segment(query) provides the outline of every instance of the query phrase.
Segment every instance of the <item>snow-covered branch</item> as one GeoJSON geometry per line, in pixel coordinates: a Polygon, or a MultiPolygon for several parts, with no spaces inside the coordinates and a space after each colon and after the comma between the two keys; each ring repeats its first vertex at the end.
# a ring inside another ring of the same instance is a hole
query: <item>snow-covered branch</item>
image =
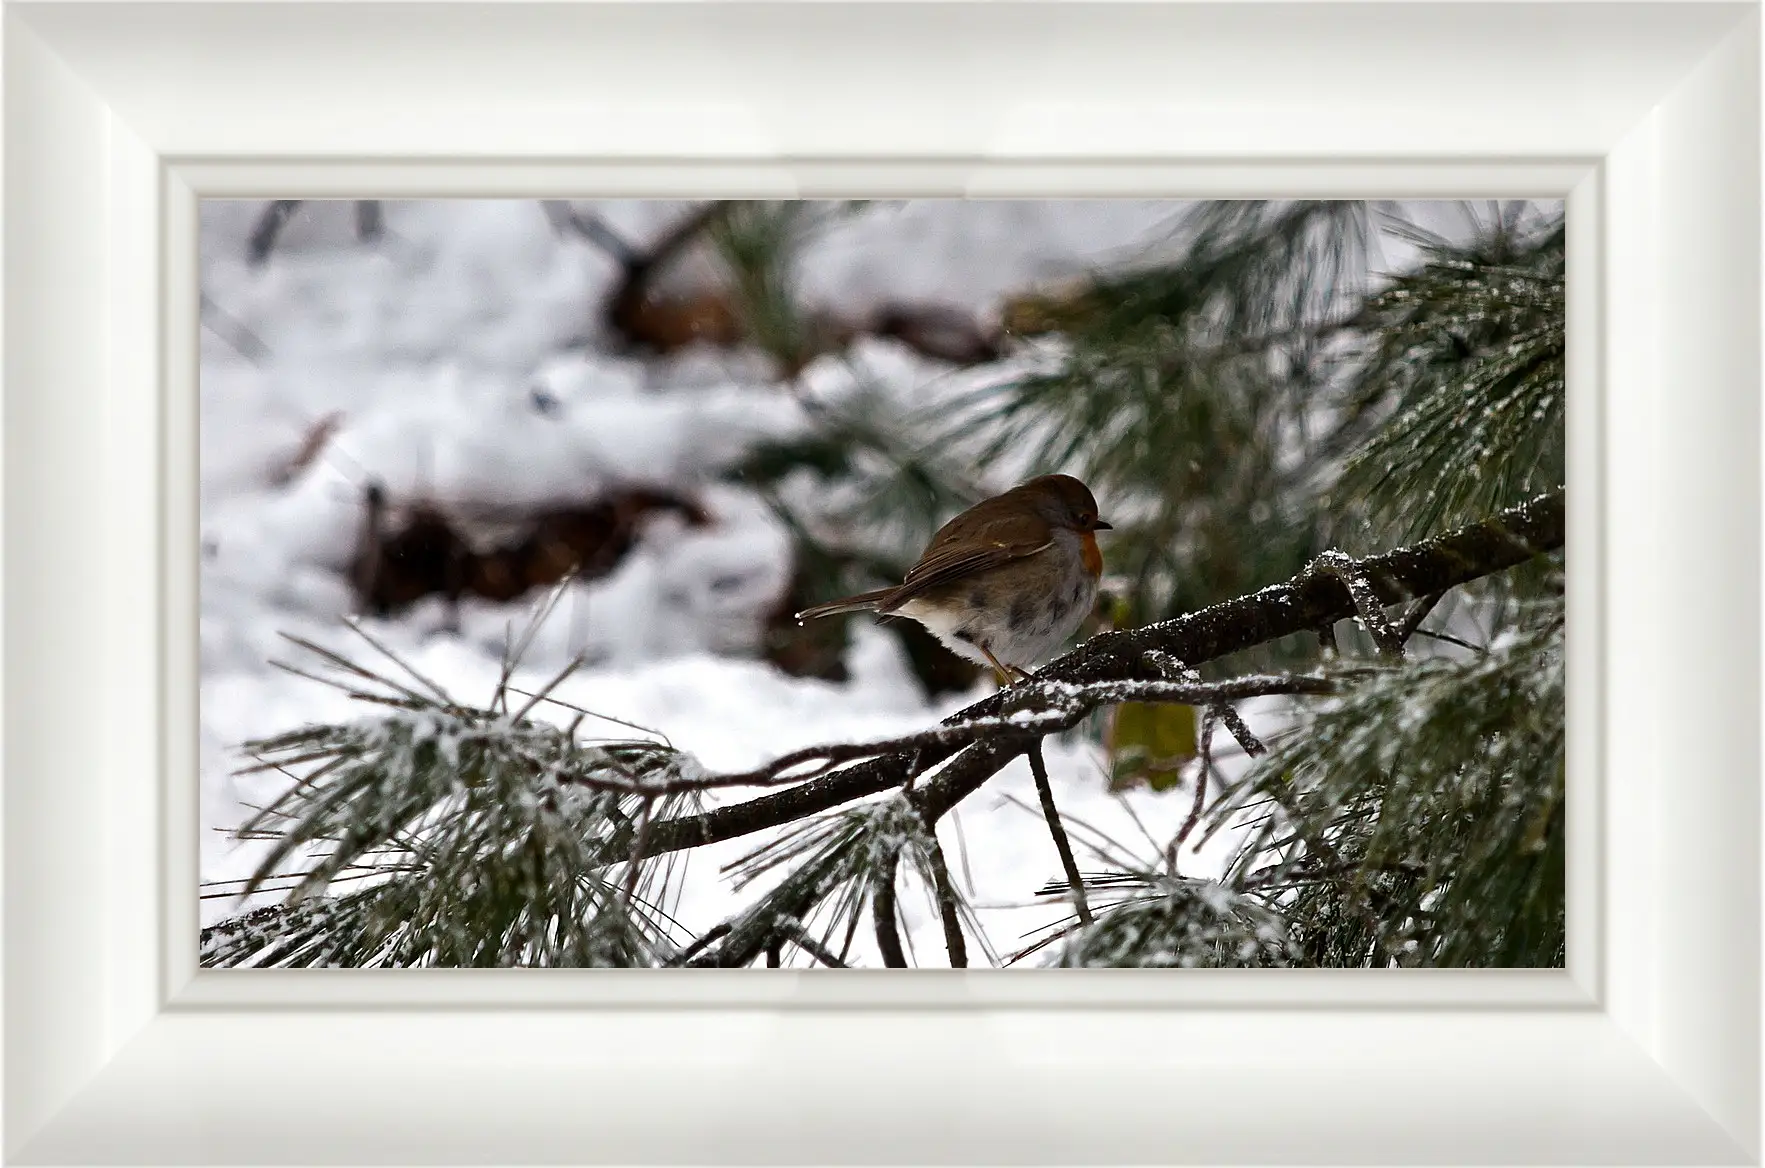
{"type": "MultiPolygon", "coordinates": [[[[1147,650],[1163,651],[1193,666],[1358,615],[1357,608],[1343,582],[1325,573],[1303,572],[1291,580],[1166,622],[1098,635],[1038,672],[1038,686],[1139,682],[1155,671],[1144,661],[1147,650]]],[[[916,767],[924,769],[964,752],[914,793],[915,803],[934,821],[1024,750],[1026,741],[1017,737],[919,747],[878,756],[742,803],[655,824],[646,843],[645,856],[699,846],[778,826],[905,783],[916,767]]],[[[1358,561],[1378,601],[1389,604],[1426,597],[1515,566],[1564,546],[1565,498],[1559,490],[1433,538],[1358,561]]],[[[1001,715],[1018,692],[1014,687],[977,702],[948,720],[953,725],[1001,715]]],[[[1118,700],[1149,700],[1138,691],[1117,689],[1118,700]]],[[[624,860],[631,841],[623,840],[616,855],[624,860]]]]}
{"type": "Polygon", "coordinates": [[[1079,685],[1055,681],[1033,682],[1014,691],[1023,707],[1011,713],[940,725],[922,732],[872,742],[823,744],[793,751],[746,773],[710,774],[679,766],[658,775],[623,775],[604,770],[555,776],[567,784],[649,797],[728,787],[782,785],[811,779],[845,763],[936,748],[958,748],[978,741],[1032,741],[1072,728],[1098,707],[1128,702],[1169,703],[1209,706],[1260,696],[1331,693],[1335,685],[1328,678],[1312,675],[1252,675],[1221,682],[1116,681],[1079,685]]]}

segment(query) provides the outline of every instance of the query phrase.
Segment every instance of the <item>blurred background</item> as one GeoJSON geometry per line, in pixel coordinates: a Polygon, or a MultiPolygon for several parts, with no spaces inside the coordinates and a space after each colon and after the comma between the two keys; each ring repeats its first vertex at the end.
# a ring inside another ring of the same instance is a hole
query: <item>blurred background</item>
{"type": "MultiPolygon", "coordinates": [[[[962,508],[1035,474],[1066,470],[1091,484],[1110,523],[1104,595],[1085,632],[1162,619],[1286,579],[1324,548],[1377,552],[1562,482],[1561,368],[1489,414],[1472,392],[1425,433],[1396,424],[1493,338],[1529,335],[1501,312],[1415,311],[1441,273],[1561,267],[1561,206],[1534,203],[822,202],[653,201],[205,201],[201,217],[202,783],[204,923],[239,910],[233,889],[262,853],[227,833],[290,781],[278,773],[239,775],[240,744],[298,726],[361,716],[346,695],[274,665],[300,659],[288,636],[361,653],[346,619],[463,701],[486,701],[513,658],[518,681],[583,663],[538,713],[567,725],[579,712],[656,731],[715,771],[747,770],[800,745],[891,736],[921,728],[983,695],[992,685],[909,623],[855,617],[797,627],[790,615],[809,604],[897,580],[938,525],[962,508]]],[[[1190,809],[1183,768],[1194,756],[1194,711],[1127,707],[1049,747],[1050,774],[1077,846],[1157,853],[1190,809]]],[[[1038,890],[1061,874],[1021,762],[952,816],[946,850],[1000,960],[1068,911],[1038,890]]],[[[690,932],[703,931],[752,895],[720,870],[753,840],[694,851],[666,909],[690,932]]],[[[1216,674],[1316,657],[1314,640],[1239,655],[1216,674]]],[[[1449,597],[1436,624],[1471,645],[1494,631],[1449,597]]],[[[1235,847],[1230,829],[1183,862],[1186,874],[1218,873],[1235,847]]],[[[908,940],[937,948],[936,912],[902,901],[908,940]]],[[[1247,709],[1258,733],[1279,734],[1279,702],[1247,709]]],[[[1243,763],[1222,735],[1216,762],[1227,776],[1243,763]]]]}

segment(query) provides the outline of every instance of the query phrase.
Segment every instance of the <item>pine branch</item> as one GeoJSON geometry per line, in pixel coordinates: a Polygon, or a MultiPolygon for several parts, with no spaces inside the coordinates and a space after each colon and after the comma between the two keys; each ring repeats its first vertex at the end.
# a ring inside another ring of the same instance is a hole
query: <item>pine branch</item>
{"type": "Polygon", "coordinates": [[[780,921],[778,925],[779,934],[793,943],[828,968],[848,968],[847,964],[807,933],[800,923],[792,921],[780,921]]]}
{"type": "Polygon", "coordinates": [[[1068,882],[1075,913],[1082,925],[1089,926],[1093,920],[1086,898],[1083,879],[1078,870],[1071,846],[1054,800],[1039,740],[1027,751],[1042,809],[1068,882]]]}
{"type": "MultiPolygon", "coordinates": [[[[1339,579],[1304,572],[1292,580],[1169,621],[1099,635],[1038,672],[1036,681],[1079,684],[1137,679],[1151,672],[1142,657],[1149,649],[1166,652],[1193,666],[1358,615],[1352,599],[1339,579]]],[[[1541,496],[1482,521],[1361,561],[1374,593],[1383,603],[1393,604],[1443,591],[1516,566],[1564,545],[1565,499],[1561,491],[1541,496]]],[[[875,758],[781,791],[699,814],[655,823],[643,856],[718,842],[788,823],[903,784],[916,757],[929,768],[957,753],[956,746],[931,745],[875,758]]],[[[1024,750],[1023,743],[978,742],[970,746],[911,796],[932,823],[1024,750]]],[[[945,720],[951,724],[999,715],[1016,695],[1008,690],[988,697],[945,720]]],[[[628,850],[630,841],[614,840],[616,846],[628,850]]]]}
{"type": "Polygon", "coordinates": [[[1563,960],[1563,605],[1561,597],[1514,602],[1505,634],[1489,651],[1469,658],[1421,658],[1370,675],[1336,702],[1307,711],[1299,729],[1235,782],[1211,813],[1217,823],[1259,806],[1257,836],[1239,850],[1224,883],[1253,895],[1288,921],[1290,935],[1316,964],[1552,966],[1563,960]]]}
{"type": "Polygon", "coordinates": [[[897,923],[897,895],[895,883],[898,871],[899,858],[897,854],[889,857],[873,893],[872,905],[877,943],[885,966],[889,968],[904,968],[908,966],[897,923]]]}
{"type": "Polygon", "coordinates": [[[1408,613],[1404,616],[1402,624],[1398,631],[1401,642],[1406,644],[1420,629],[1421,625],[1433,611],[1444,596],[1444,592],[1435,592],[1418,600],[1408,613]]]}
{"type": "Polygon", "coordinates": [[[1357,561],[1338,551],[1326,551],[1315,558],[1306,571],[1329,575],[1341,582],[1354,603],[1358,618],[1374,639],[1382,655],[1392,660],[1401,659],[1405,639],[1391,623],[1372,587],[1363,566],[1357,561]]]}
{"type": "MultiPolygon", "coordinates": [[[[684,765],[660,778],[653,773],[628,777],[601,771],[559,775],[558,781],[570,785],[653,798],[659,796],[720,788],[798,783],[816,776],[839,764],[897,754],[912,756],[934,746],[952,750],[976,741],[1021,739],[1028,743],[1072,728],[1100,706],[1126,702],[1223,706],[1230,701],[1280,694],[1324,694],[1334,690],[1331,680],[1311,675],[1252,675],[1216,682],[1107,681],[1082,686],[1052,681],[1034,683],[1011,691],[1022,707],[1010,713],[939,726],[913,734],[867,743],[830,743],[799,749],[749,772],[709,775],[684,765]],[[806,774],[797,768],[816,763],[806,774]]],[[[652,854],[638,847],[639,857],[652,854]]],[[[919,771],[910,764],[909,775],[919,771]]]]}
{"type": "Polygon", "coordinates": [[[1169,846],[1166,853],[1172,874],[1176,874],[1176,858],[1180,847],[1186,841],[1201,819],[1212,766],[1212,736],[1216,719],[1214,711],[1210,710],[1204,714],[1201,726],[1196,787],[1191,809],[1169,846]]]}
{"type": "Polygon", "coordinates": [[[934,890],[942,923],[951,968],[965,968],[968,964],[966,945],[961,926],[958,897],[941,848],[934,833],[928,832],[927,851],[933,878],[934,890]]]}
{"type": "MultiPolygon", "coordinates": [[[[1247,756],[1255,757],[1265,753],[1266,749],[1250,730],[1235,708],[1229,702],[1219,702],[1208,708],[1209,712],[1225,724],[1247,756]]],[[[1152,650],[1145,655],[1146,662],[1166,677],[1200,682],[1201,678],[1199,673],[1168,653],[1152,650]]]]}

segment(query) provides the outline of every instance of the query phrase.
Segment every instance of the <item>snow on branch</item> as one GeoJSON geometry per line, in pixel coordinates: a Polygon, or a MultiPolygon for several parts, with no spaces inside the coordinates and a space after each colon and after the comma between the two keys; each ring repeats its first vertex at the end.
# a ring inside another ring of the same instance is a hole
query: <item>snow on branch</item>
{"type": "MultiPolygon", "coordinates": [[[[1035,685],[1052,696],[1059,686],[1085,687],[1117,682],[1107,700],[1150,701],[1150,691],[1132,689],[1158,673],[1144,655],[1154,649],[1194,666],[1288,636],[1314,630],[1360,614],[1347,587],[1334,575],[1308,570],[1285,582],[1168,621],[1098,635],[1038,672],[1035,685]]],[[[717,842],[790,822],[904,784],[910,776],[963,752],[912,794],[921,811],[934,821],[1028,747],[1027,735],[970,740],[957,733],[956,741],[928,743],[879,755],[747,801],[654,824],[645,842],[644,856],[717,842]]],[[[1423,599],[1562,548],[1565,535],[1565,496],[1560,490],[1421,542],[1356,561],[1373,595],[1383,605],[1423,599]]],[[[994,694],[953,716],[945,725],[957,726],[1003,715],[1022,689],[1016,687],[994,694]]],[[[632,841],[616,841],[623,859],[632,841]]]]}
{"type": "Polygon", "coordinates": [[[1026,743],[1072,728],[1100,706],[1126,702],[1187,704],[1207,707],[1254,697],[1287,694],[1323,694],[1335,691],[1334,681],[1314,675],[1251,675],[1222,682],[1113,681],[1079,685],[1055,681],[1034,682],[1011,691],[1024,705],[1011,713],[946,724],[912,734],[859,744],[823,744],[790,752],[753,771],[708,775],[690,766],[627,776],[599,767],[579,774],[557,776],[562,783],[649,797],[717,788],[789,784],[812,778],[843,764],[888,755],[910,753],[930,747],[956,748],[981,740],[1021,740],[1026,743]]]}
{"type": "Polygon", "coordinates": [[[1331,550],[1318,555],[1307,568],[1306,572],[1326,574],[1338,580],[1348,592],[1361,622],[1371,635],[1383,656],[1393,660],[1402,659],[1404,641],[1399,631],[1389,620],[1362,563],[1338,551],[1331,550]]]}

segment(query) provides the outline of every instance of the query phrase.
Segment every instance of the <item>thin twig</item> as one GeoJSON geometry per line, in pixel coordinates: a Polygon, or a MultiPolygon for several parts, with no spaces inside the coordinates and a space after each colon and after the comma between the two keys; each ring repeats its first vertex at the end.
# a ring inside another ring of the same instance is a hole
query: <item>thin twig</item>
{"type": "MultiPolygon", "coordinates": [[[[1062,813],[1062,823],[1069,828],[1070,835],[1104,862],[1115,866],[1132,866],[1133,857],[1123,844],[1102,829],[1069,811],[1062,813]]],[[[1016,807],[1029,815],[1045,819],[1039,803],[1033,805],[1008,793],[1002,793],[1001,798],[1004,803],[1016,807]]]]}
{"type": "Polygon", "coordinates": [[[1426,865],[1412,862],[1376,862],[1363,860],[1358,862],[1339,862],[1321,867],[1305,867],[1288,864],[1276,864],[1248,873],[1239,884],[1240,888],[1251,889],[1296,882],[1319,882],[1368,871],[1388,872],[1406,875],[1424,875],[1427,871],[1426,865]]]}
{"type": "Polygon", "coordinates": [[[846,963],[827,949],[807,933],[799,922],[782,920],[777,923],[778,931],[784,936],[822,964],[830,968],[847,968],[846,963]]]}
{"type": "Polygon", "coordinates": [[[977,891],[970,864],[969,853],[959,814],[953,807],[951,815],[953,827],[956,837],[959,860],[969,895],[973,897],[977,891]]]}
{"type": "Polygon", "coordinates": [[[271,200],[264,208],[247,241],[247,263],[254,267],[261,265],[268,259],[284,226],[304,200],[271,200]]]}
{"type": "Polygon", "coordinates": [[[730,923],[724,922],[713,927],[670,961],[670,965],[685,966],[708,947],[729,934],[731,927],[730,923]]]}
{"type": "MultiPolygon", "coordinates": [[[[665,732],[613,716],[589,710],[554,696],[542,695],[535,699],[539,701],[573,711],[579,716],[572,724],[569,736],[573,738],[577,727],[584,718],[594,718],[655,736],[663,746],[673,747],[665,732]]],[[[532,692],[512,685],[502,687],[507,691],[526,697],[536,697],[532,692]]]]}
{"type": "Polygon", "coordinates": [[[1484,647],[1475,645],[1455,636],[1442,632],[1417,628],[1413,634],[1457,646],[1478,654],[1484,654],[1488,650],[1484,647]]]}
{"type": "Polygon", "coordinates": [[[647,841],[652,822],[652,811],[654,800],[646,798],[641,806],[637,828],[634,835],[630,858],[628,859],[622,893],[627,910],[635,894],[636,888],[642,868],[643,849],[647,841]]]}
{"type": "MultiPolygon", "coordinates": [[[[578,572],[572,571],[559,579],[550,589],[533,614],[519,639],[507,651],[498,685],[500,694],[531,647],[534,639],[540,629],[550,617],[562,595],[577,580],[578,572]]],[[[505,698],[504,706],[505,712],[507,707],[505,698]]]]}
{"type": "Polygon", "coordinates": [[[1185,842],[1200,820],[1205,800],[1208,782],[1212,767],[1211,747],[1216,718],[1214,711],[1210,709],[1203,714],[1199,746],[1199,768],[1196,781],[1196,791],[1190,812],[1167,850],[1167,858],[1172,875],[1176,875],[1176,855],[1181,846],[1185,842]]]}
{"type": "Polygon", "coordinates": [[[1254,758],[1266,754],[1267,748],[1250,730],[1237,710],[1229,704],[1221,703],[1211,708],[1217,714],[1247,756],[1254,758]]]}
{"type": "Polygon", "coordinates": [[[1076,864],[1068,837],[1055,804],[1039,740],[1027,753],[1042,806],[1043,812],[1066,875],[1076,913],[1082,925],[1089,926],[1093,921],[1086,899],[1083,881],[1076,864]]]}
{"type": "MultiPolygon", "coordinates": [[[[279,635],[293,644],[321,658],[340,670],[369,682],[385,687],[406,698],[427,703],[432,700],[419,692],[382,675],[378,675],[336,652],[298,635],[282,632],[279,635]]],[[[292,672],[299,672],[294,667],[272,662],[292,672]]],[[[333,680],[325,683],[335,685],[340,684],[333,680]]]]}
{"type": "Polygon", "coordinates": [[[1398,633],[1402,641],[1407,642],[1419,629],[1421,624],[1440,602],[1446,594],[1444,590],[1438,590],[1418,600],[1404,617],[1398,633]]]}
{"type": "Polygon", "coordinates": [[[872,904],[876,937],[885,966],[891,968],[906,968],[908,964],[903,949],[897,921],[897,899],[895,885],[899,856],[897,851],[885,860],[873,893],[872,904]]]}
{"type": "Polygon", "coordinates": [[[1040,939],[1014,953],[1004,961],[1004,965],[1011,966],[1053,943],[1066,937],[1084,925],[1075,918],[1069,922],[1052,927],[1052,931],[1040,939]]]}
{"type": "Polygon", "coordinates": [[[1126,813],[1142,837],[1156,854],[1159,850],[1159,846],[1130,802],[1121,792],[1117,791],[1112,794],[1119,807],[1126,813]]]}
{"type": "Polygon", "coordinates": [[[567,200],[543,200],[542,207],[555,229],[572,231],[600,248],[622,266],[628,266],[641,258],[636,249],[625,239],[616,233],[596,214],[579,210],[567,200]]]}
{"type": "Polygon", "coordinates": [[[951,967],[966,968],[968,964],[966,945],[962,930],[957,897],[943,853],[934,831],[928,830],[926,848],[951,967]]]}
{"type": "Polygon", "coordinates": [[[542,701],[546,700],[549,694],[582,666],[586,655],[578,653],[566,665],[535,693],[525,695],[528,701],[510,716],[511,721],[518,724],[542,701]]]}
{"type": "MultiPolygon", "coordinates": [[[[1224,723],[1248,756],[1257,757],[1266,752],[1266,748],[1251,732],[1239,713],[1231,704],[1221,701],[1209,707],[1210,711],[1224,723]]],[[[1170,654],[1155,650],[1145,653],[1145,659],[1169,679],[1202,683],[1201,674],[1170,654]]]]}
{"type": "Polygon", "coordinates": [[[395,651],[367,631],[355,617],[346,617],[344,622],[347,627],[374,649],[435,695],[443,705],[451,706],[455,704],[453,699],[444,688],[418,671],[395,651]]]}
{"type": "Polygon", "coordinates": [[[385,231],[381,204],[379,200],[356,200],[355,207],[356,230],[358,241],[371,242],[379,239],[385,231]]]}

